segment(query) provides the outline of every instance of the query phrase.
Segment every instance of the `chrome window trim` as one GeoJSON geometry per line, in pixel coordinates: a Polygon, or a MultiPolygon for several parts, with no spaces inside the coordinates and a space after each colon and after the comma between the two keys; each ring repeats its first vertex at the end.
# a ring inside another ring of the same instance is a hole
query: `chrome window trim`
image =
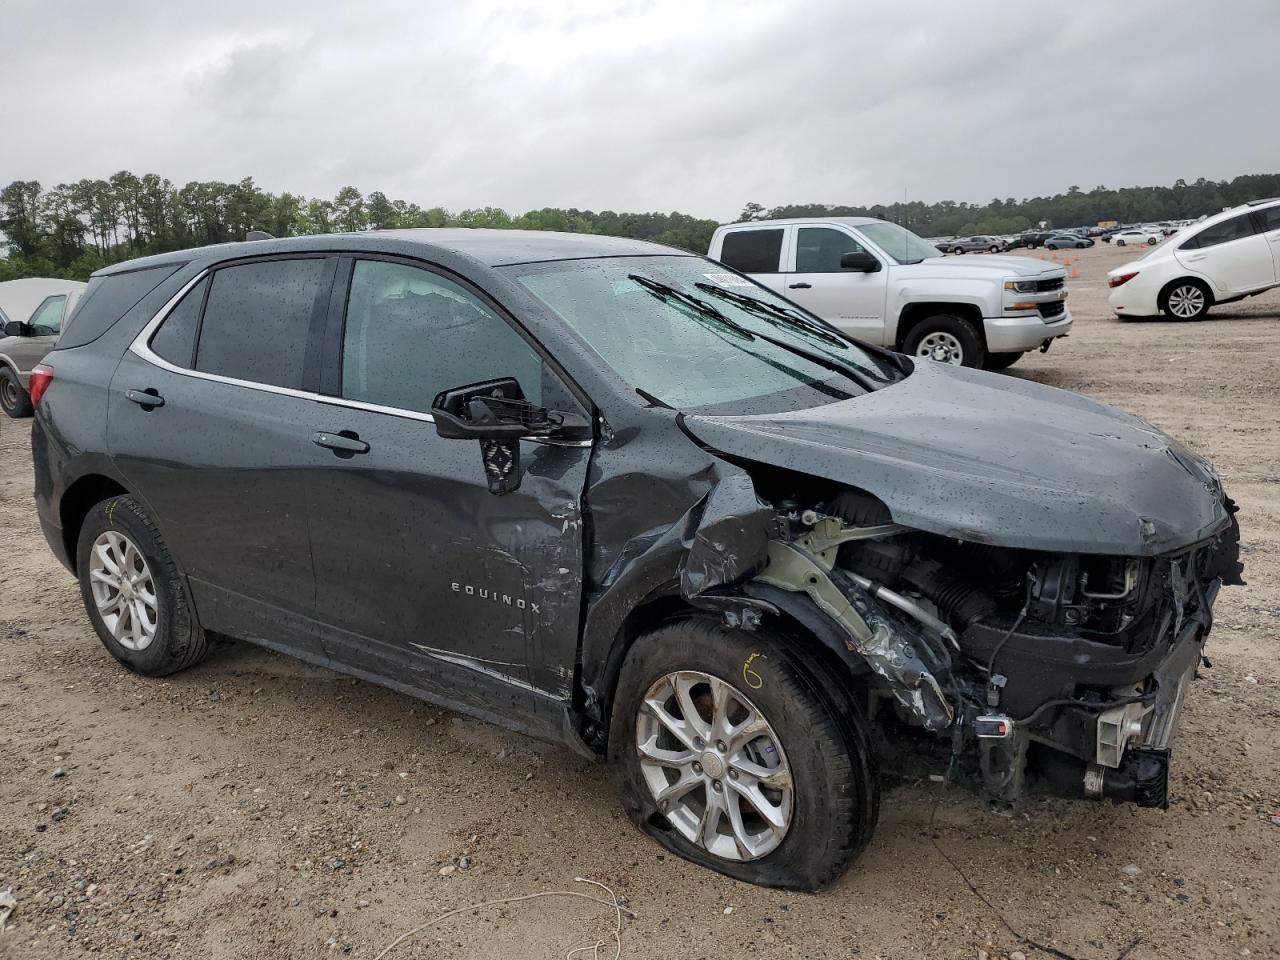
{"type": "MultiPolygon", "coordinates": [[[[188,281],[148,322],[131,343],[129,350],[144,361],[165,371],[195,379],[241,387],[273,394],[317,402],[325,405],[343,407],[388,415],[424,423],[436,423],[432,414],[425,413],[279,386],[243,380],[181,367],[166,360],[150,349],[150,342],[155,332],[186,294],[212,273],[212,269],[207,268],[188,281]]],[[[570,447],[591,447],[594,441],[567,441],[541,437],[527,437],[522,439],[546,445],[570,447]]]]}

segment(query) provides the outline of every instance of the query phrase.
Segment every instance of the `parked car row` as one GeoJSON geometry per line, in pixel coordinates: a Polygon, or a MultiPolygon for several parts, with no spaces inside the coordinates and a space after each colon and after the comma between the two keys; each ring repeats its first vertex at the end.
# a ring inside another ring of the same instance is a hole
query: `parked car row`
{"type": "Polygon", "coordinates": [[[27,278],[0,283],[0,321],[3,325],[0,337],[0,411],[12,418],[28,417],[32,411],[28,389],[31,371],[53,347],[66,320],[72,313],[86,287],[86,283],[57,279],[27,278]]]}
{"type": "Polygon", "coordinates": [[[710,259],[650,243],[578,234],[476,230],[411,230],[265,240],[163,254],[98,271],[55,347],[30,374],[36,507],[48,547],[78,580],[87,618],[108,652],[132,672],[161,677],[196,664],[214,634],[240,638],[607,760],[617,769],[625,811],[666,850],[743,881],[811,890],[831,882],[872,838],[884,777],[954,769],[1005,806],[1035,790],[1167,808],[1171,745],[1185,688],[1201,660],[1219,587],[1241,582],[1235,510],[1211,464],[1139,419],[1069,391],[965,368],[1045,344],[1070,329],[1061,267],[1026,257],[951,257],[886,221],[835,218],[737,224],[716,230],[710,259]]]}

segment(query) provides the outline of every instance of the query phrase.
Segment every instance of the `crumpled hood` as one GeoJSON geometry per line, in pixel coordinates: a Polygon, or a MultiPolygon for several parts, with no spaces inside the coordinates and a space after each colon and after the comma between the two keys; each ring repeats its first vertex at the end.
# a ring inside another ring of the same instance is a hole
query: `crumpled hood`
{"type": "Polygon", "coordinates": [[[922,361],[904,381],[862,397],[819,407],[776,414],[740,416],[685,416],[684,425],[693,436],[722,454],[819,476],[868,491],[884,501],[896,522],[928,532],[978,542],[1045,551],[1137,556],[1164,553],[1208,538],[1229,522],[1218,478],[1207,462],[1143,420],[1077,394],[1002,375],[922,361]]]}

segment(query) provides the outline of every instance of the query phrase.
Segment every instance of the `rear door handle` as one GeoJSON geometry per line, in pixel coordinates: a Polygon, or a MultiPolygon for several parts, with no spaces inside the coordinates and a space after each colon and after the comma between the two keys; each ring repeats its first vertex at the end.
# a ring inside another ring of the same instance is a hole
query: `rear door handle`
{"type": "Polygon", "coordinates": [[[143,390],[133,389],[127,389],[124,395],[126,399],[145,408],[151,408],[160,407],[165,404],[165,399],[152,389],[143,390]]]}
{"type": "Polygon", "coordinates": [[[1199,261],[1207,258],[1207,254],[1193,254],[1195,255],[1190,255],[1185,258],[1189,261],[1199,261]]]}
{"type": "Polygon", "coordinates": [[[799,282],[788,285],[790,289],[809,289],[813,286],[809,283],[805,282],[799,282]]]}
{"type": "Polygon", "coordinates": [[[345,434],[320,431],[313,434],[313,441],[316,445],[333,450],[338,456],[367,453],[370,449],[369,444],[355,436],[345,434]]]}

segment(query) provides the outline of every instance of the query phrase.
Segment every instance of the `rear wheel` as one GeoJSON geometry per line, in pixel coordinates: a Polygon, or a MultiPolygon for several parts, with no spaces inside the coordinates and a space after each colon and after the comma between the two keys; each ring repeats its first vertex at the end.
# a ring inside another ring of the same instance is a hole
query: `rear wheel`
{"type": "Polygon", "coordinates": [[[862,721],[855,711],[833,709],[814,673],[798,660],[795,643],[761,630],[750,633],[728,629],[713,619],[693,617],[670,623],[635,641],[622,668],[614,710],[612,753],[627,811],[640,828],[678,855],[745,882],[798,889],[814,889],[831,882],[869,841],[878,815],[879,787],[862,721]]]}
{"type": "Polygon", "coordinates": [[[78,539],[77,566],[83,602],[98,636],[111,655],[133,672],[153,676],[163,676],[195,664],[207,651],[207,638],[194,616],[182,578],[153,521],[133,498],[121,495],[94,505],[86,516],[78,539]]]}
{"type": "Polygon", "coordinates": [[[6,366],[0,368],[0,407],[8,417],[18,419],[31,416],[33,409],[28,392],[22,385],[16,372],[6,366]]]}
{"type": "Polygon", "coordinates": [[[998,253],[1000,249],[997,245],[993,245],[989,248],[989,252],[993,254],[998,253]]]}
{"type": "Polygon", "coordinates": [[[1204,284],[1195,280],[1185,279],[1169,284],[1161,294],[1159,304],[1161,311],[1171,318],[1182,320],[1198,320],[1204,317],[1212,303],[1212,298],[1209,290],[1204,284]]]}
{"type": "Polygon", "coordinates": [[[1157,238],[1153,237],[1149,237],[1147,240],[1147,245],[1154,245],[1158,242],[1157,238]]]}
{"type": "Polygon", "coordinates": [[[1001,352],[997,353],[987,353],[984,368],[992,371],[1005,369],[1011,366],[1019,360],[1024,354],[1023,352],[1001,352]]]}
{"type": "Polygon", "coordinates": [[[1122,247],[1126,245],[1126,242],[1122,239],[1116,239],[1114,242],[1116,246],[1122,247]]]}
{"type": "Polygon", "coordinates": [[[981,367],[985,358],[985,349],[979,336],[972,324],[957,316],[941,314],[924,319],[911,328],[904,341],[903,352],[913,356],[926,358],[941,362],[970,367],[981,367]]]}
{"type": "Polygon", "coordinates": [[[964,248],[960,246],[953,247],[952,253],[958,255],[964,253],[964,248]]]}

